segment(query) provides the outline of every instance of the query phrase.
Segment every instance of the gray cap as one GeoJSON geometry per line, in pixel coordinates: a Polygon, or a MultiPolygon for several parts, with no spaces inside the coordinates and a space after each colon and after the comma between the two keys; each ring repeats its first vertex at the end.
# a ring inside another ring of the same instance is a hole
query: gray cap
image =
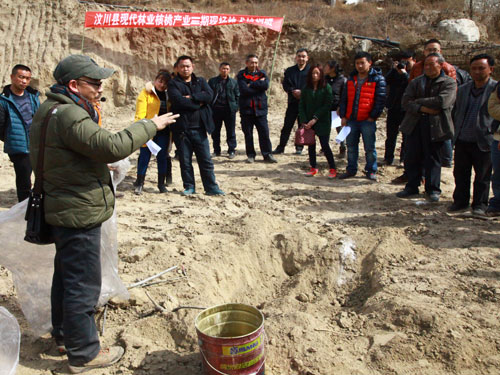
{"type": "Polygon", "coordinates": [[[77,79],[82,77],[86,77],[98,80],[107,78],[114,73],[114,69],[99,67],[95,61],[89,57],[84,55],[70,55],[59,62],[53,73],[53,75],[57,82],[61,84],[66,84],[71,80],[77,79]]]}

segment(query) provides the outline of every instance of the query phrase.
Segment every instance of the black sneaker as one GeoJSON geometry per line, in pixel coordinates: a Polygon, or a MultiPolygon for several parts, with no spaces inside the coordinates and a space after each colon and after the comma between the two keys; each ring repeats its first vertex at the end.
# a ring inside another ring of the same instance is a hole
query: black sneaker
{"type": "Polygon", "coordinates": [[[283,154],[285,149],[282,147],[279,146],[275,148],[272,152],[272,154],[283,154]]]}
{"type": "Polygon", "coordinates": [[[246,161],[246,163],[251,164],[255,162],[255,157],[251,156],[249,156],[246,161]]]}
{"type": "Polygon", "coordinates": [[[393,184],[406,184],[408,181],[408,177],[404,174],[402,174],[402,175],[395,178],[390,182],[393,184]]]}
{"type": "Polygon", "coordinates": [[[448,207],[448,211],[451,212],[457,212],[466,210],[468,207],[467,203],[466,205],[457,203],[454,202],[453,204],[448,207]]]}
{"type": "Polygon", "coordinates": [[[276,163],[278,162],[274,157],[272,154],[267,154],[269,155],[264,156],[264,162],[267,163],[276,163]]]}
{"type": "Polygon", "coordinates": [[[440,198],[440,194],[435,192],[431,193],[426,195],[429,202],[438,202],[440,198]]]}
{"type": "Polygon", "coordinates": [[[405,189],[401,191],[397,193],[396,192],[396,197],[401,198],[409,198],[418,195],[418,191],[417,193],[413,193],[405,189]]]}
{"type": "Polygon", "coordinates": [[[472,213],[474,216],[485,217],[486,217],[486,213],[484,209],[480,207],[473,207],[472,209],[472,213]]]}
{"type": "Polygon", "coordinates": [[[342,174],[339,177],[338,175],[338,179],[345,179],[353,177],[357,174],[356,173],[352,173],[347,171],[346,172],[342,174]]]}
{"type": "Polygon", "coordinates": [[[234,159],[235,157],[235,152],[233,151],[228,153],[228,158],[230,159],[234,159]]]}

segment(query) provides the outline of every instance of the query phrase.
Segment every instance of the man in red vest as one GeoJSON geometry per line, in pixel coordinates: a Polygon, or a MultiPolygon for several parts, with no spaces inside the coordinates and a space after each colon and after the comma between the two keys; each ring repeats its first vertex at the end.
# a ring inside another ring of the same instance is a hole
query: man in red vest
{"type": "Polygon", "coordinates": [[[342,120],[342,126],[349,126],[351,130],[347,137],[348,161],[346,172],[339,176],[340,179],[345,179],[356,175],[358,167],[358,149],[360,134],[363,139],[366,161],[365,172],[367,178],[373,181],[377,181],[377,156],[375,146],[376,120],[381,114],[384,108],[386,97],[386,83],[384,77],[379,70],[372,67],[372,58],[370,54],[366,52],[358,52],[355,56],[355,69],[348,79],[344,87],[340,104],[340,116],[342,120]]]}

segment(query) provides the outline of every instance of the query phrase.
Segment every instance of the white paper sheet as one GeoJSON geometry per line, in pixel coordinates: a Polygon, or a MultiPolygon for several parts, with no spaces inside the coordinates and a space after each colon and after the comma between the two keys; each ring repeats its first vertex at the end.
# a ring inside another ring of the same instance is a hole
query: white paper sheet
{"type": "Polygon", "coordinates": [[[341,118],[338,116],[336,111],[331,111],[331,126],[332,130],[336,129],[336,128],[341,126],[341,118]]]}
{"type": "Polygon", "coordinates": [[[155,156],[157,156],[158,153],[161,149],[161,147],[153,141],[151,140],[149,140],[146,144],[151,153],[155,156]]]}
{"type": "Polygon", "coordinates": [[[335,139],[336,143],[340,143],[344,141],[347,137],[349,134],[351,130],[350,126],[344,126],[340,132],[335,139]]]}

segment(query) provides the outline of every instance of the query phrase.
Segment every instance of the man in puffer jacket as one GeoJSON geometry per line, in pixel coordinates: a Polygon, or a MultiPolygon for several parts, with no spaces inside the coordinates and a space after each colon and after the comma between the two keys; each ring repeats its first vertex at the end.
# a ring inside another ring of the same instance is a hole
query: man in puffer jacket
{"type": "Polygon", "coordinates": [[[30,158],[37,178],[37,167],[42,129],[46,117],[50,115],[46,130],[43,172],[43,188],[45,195],[45,220],[51,226],[56,248],[51,294],[52,334],[58,346],[67,351],[70,373],[80,373],[91,369],[111,366],[123,356],[124,348],[117,346],[101,349],[94,316],[101,289],[101,262],[100,258],[101,224],[112,216],[115,201],[113,185],[107,164],[118,161],[128,156],[169,124],[175,121],[171,113],[150,120],[143,119],[115,134],[108,131],[98,125],[98,116],[93,106],[102,94],[102,81],[113,73],[112,69],[99,67],[92,59],[83,55],[71,55],[59,62],[53,74],[57,82],[47,93],[47,99],[34,116],[30,136],[30,158]]]}
{"type": "Polygon", "coordinates": [[[348,161],[346,172],[339,176],[340,180],[355,176],[358,168],[359,142],[360,135],[362,136],[366,158],[365,174],[367,178],[373,181],[377,181],[377,156],[375,146],[376,120],[382,113],[385,105],[386,97],[386,84],[385,79],[381,72],[372,67],[372,58],[370,54],[366,52],[358,52],[355,56],[355,70],[348,79],[344,87],[340,104],[340,116],[342,119],[342,126],[348,126],[352,129],[347,137],[348,161]]]}
{"type": "Polygon", "coordinates": [[[11,80],[11,84],[4,87],[3,93],[0,96],[0,138],[4,142],[4,150],[8,155],[14,166],[16,177],[16,186],[18,201],[20,202],[28,198],[31,185],[31,176],[32,170],[29,158],[29,132],[33,117],[40,104],[39,99],[39,92],[29,86],[31,78],[31,71],[29,67],[22,65],[17,65],[12,69],[11,80]]]}

